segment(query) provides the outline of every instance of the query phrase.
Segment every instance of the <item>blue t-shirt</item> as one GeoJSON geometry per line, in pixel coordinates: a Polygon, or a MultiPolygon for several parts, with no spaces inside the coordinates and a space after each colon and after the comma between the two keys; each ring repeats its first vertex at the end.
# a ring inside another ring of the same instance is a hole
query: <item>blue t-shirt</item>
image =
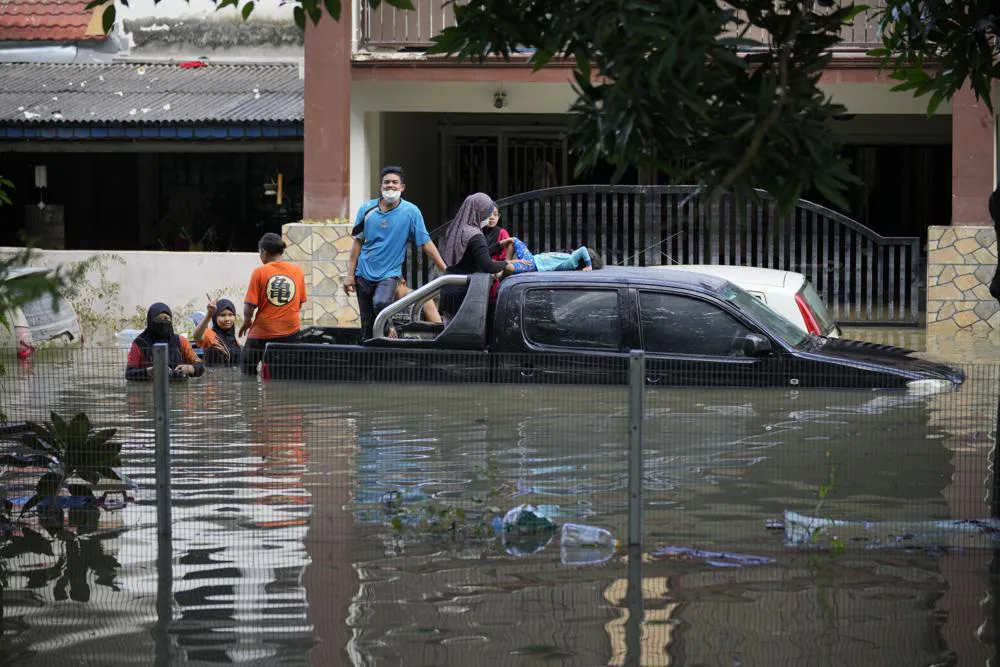
{"type": "Polygon", "coordinates": [[[400,276],[402,265],[405,259],[408,244],[412,239],[419,247],[431,240],[426,228],[421,212],[414,204],[401,199],[399,204],[387,213],[378,208],[379,199],[372,199],[360,207],[354,224],[356,228],[363,224],[362,231],[354,236],[363,242],[356,270],[356,275],[373,282],[400,276]]]}

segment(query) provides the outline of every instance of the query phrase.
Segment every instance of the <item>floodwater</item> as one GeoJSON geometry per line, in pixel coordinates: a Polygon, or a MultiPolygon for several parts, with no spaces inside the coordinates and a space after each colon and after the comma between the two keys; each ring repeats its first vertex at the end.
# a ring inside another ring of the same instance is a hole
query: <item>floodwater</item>
{"type": "MultiPolygon", "coordinates": [[[[958,393],[926,397],[856,391],[654,390],[645,395],[643,553],[618,552],[601,565],[565,564],[594,556],[561,548],[559,535],[504,541],[494,535],[493,518],[522,503],[533,503],[556,521],[600,526],[625,541],[628,527],[628,397],[624,388],[574,387],[328,385],[251,381],[225,369],[171,388],[173,528],[170,545],[157,535],[152,386],[122,383],[119,351],[51,353],[28,365],[9,364],[0,386],[1,406],[12,422],[85,412],[99,428],[118,427],[125,473],[138,485],[125,508],[68,512],[65,527],[45,526],[32,514],[0,536],[3,607],[0,665],[678,665],[731,667],[757,665],[982,665],[997,659],[991,543],[898,529],[886,540],[786,547],[780,525],[784,512],[903,526],[923,521],[990,517],[988,458],[993,445],[1000,364],[994,363],[994,340],[936,341],[908,331],[862,330],[851,336],[902,344],[968,364],[970,380],[958,393]],[[172,581],[160,577],[157,558],[169,546],[172,581]]],[[[7,494],[23,503],[40,471],[0,468],[7,494]]]]}

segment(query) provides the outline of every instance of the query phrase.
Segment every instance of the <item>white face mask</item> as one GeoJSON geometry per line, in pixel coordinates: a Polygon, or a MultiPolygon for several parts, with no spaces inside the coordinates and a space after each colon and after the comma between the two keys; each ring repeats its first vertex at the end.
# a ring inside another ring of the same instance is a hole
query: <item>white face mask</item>
{"type": "Polygon", "coordinates": [[[492,216],[481,221],[480,225],[481,227],[485,227],[490,224],[491,219],[492,216]]]}
{"type": "Polygon", "coordinates": [[[383,199],[389,203],[393,203],[398,200],[401,196],[401,192],[397,190],[391,190],[385,189],[381,191],[383,199]]]}

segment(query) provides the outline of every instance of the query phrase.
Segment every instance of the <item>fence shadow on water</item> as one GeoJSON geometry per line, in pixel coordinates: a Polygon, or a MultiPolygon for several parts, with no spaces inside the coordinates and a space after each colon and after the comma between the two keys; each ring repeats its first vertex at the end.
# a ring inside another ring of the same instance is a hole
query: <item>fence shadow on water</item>
{"type": "MultiPolygon", "coordinates": [[[[454,381],[481,360],[477,355],[441,355],[433,383],[405,362],[358,363],[350,383],[243,378],[235,368],[211,368],[203,377],[169,384],[170,527],[158,531],[156,425],[154,383],[124,381],[124,350],[46,350],[27,363],[6,355],[0,384],[2,488],[11,505],[0,533],[3,609],[0,664],[131,664],[674,665],[863,665],[984,664],[995,657],[991,579],[994,506],[989,468],[994,445],[1000,366],[971,366],[959,391],[927,395],[897,390],[736,388],[707,373],[702,387],[642,387],[641,467],[629,452],[631,429],[627,355],[610,359],[604,369],[582,371],[571,357],[530,374],[483,375],[481,383],[454,381]],[[641,474],[641,531],[629,546],[630,477],[641,474]],[[105,448],[104,429],[114,429],[121,459],[90,464],[105,448]],[[56,447],[48,466],[29,445],[32,432],[56,447]],[[83,466],[52,499],[53,473],[83,466]],[[82,447],[90,458],[76,459],[64,447],[82,447]]],[[[524,368],[526,359],[506,359],[510,368],[524,368]]]]}

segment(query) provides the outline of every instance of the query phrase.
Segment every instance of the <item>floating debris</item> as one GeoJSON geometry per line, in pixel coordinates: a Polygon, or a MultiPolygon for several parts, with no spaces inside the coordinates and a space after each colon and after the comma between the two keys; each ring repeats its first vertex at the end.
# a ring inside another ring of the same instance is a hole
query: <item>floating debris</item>
{"type": "Polygon", "coordinates": [[[740,568],[746,566],[750,566],[771,564],[775,562],[774,558],[729,552],[703,550],[695,548],[679,546],[665,546],[655,551],[651,554],[653,558],[693,561],[702,561],[713,567],[722,568],[740,568]]]}
{"type": "Polygon", "coordinates": [[[562,526],[560,544],[560,561],[565,565],[577,566],[582,565],[599,565],[607,562],[614,556],[620,544],[609,530],[589,525],[568,523],[562,526]]]}
{"type": "Polygon", "coordinates": [[[786,545],[827,547],[832,540],[844,544],[851,542],[865,542],[865,548],[915,547],[936,546],[945,547],[960,546],[995,546],[1000,536],[1000,519],[924,520],[881,521],[859,520],[842,520],[808,516],[785,510],[784,517],[784,536],[786,545]]]}

